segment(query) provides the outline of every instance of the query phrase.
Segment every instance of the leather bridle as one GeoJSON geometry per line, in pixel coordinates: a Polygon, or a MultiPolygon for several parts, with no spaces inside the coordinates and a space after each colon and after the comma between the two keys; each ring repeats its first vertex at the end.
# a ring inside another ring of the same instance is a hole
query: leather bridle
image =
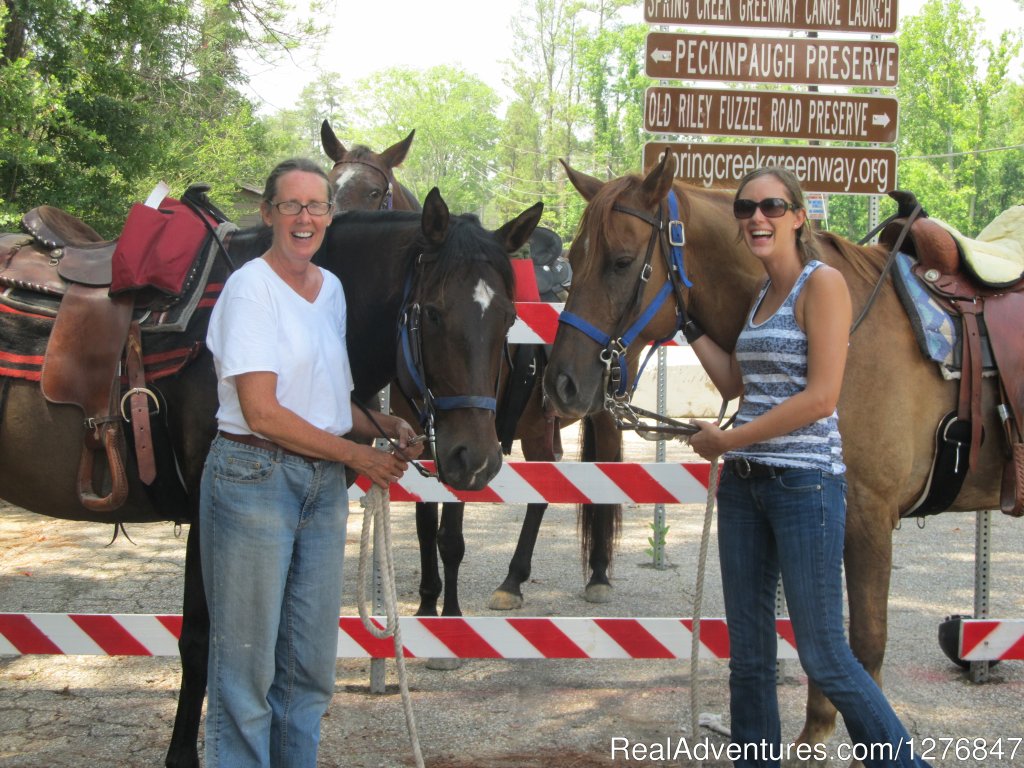
{"type": "MultiPolygon", "coordinates": [[[[407,275],[398,326],[399,342],[399,357],[398,382],[402,393],[416,412],[426,435],[435,462],[436,472],[432,475],[444,482],[444,473],[441,459],[436,452],[436,420],[438,412],[473,408],[497,413],[497,394],[501,376],[501,365],[497,373],[493,394],[437,395],[427,386],[422,341],[421,325],[422,307],[417,298],[417,287],[422,282],[425,269],[435,263],[438,257],[436,253],[421,253],[407,275]]],[[[503,360],[509,360],[507,336],[504,345],[503,360]]],[[[426,476],[426,471],[417,465],[418,471],[426,476]]]]}
{"type": "Polygon", "coordinates": [[[332,171],[342,165],[349,164],[366,166],[372,169],[383,177],[386,185],[385,191],[377,210],[393,210],[393,199],[394,181],[391,175],[375,164],[362,160],[350,160],[346,159],[336,163],[332,169],[332,171]]]}
{"type": "Polygon", "coordinates": [[[644,259],[631,300],[622,313],[613,333],[605,333],[574,313],[563,310],[558,321],[578,330],[600,346],[599,356],[606,370],[606,401],[628,401],[635,390],[642,367],[631,386],[625,358],[628,348],[671,296],[675,298],[677,319],[671,335],[656,342],[647,358],[681,329],[686,317],[684,288],[689,288],[692,284],[686,275],[684,262],[685,228],[678,214],[678,204],[674,192],[670,192],[665,205],[660,203],[654,215],[616,203],[611,210],[641,219],[652,227],[644,259]],[[655,247],[660,241],[666,261],[666,281],[650,303],[641,312],[640,307],[647,285],[653,272],[652,261],[655,247]]]}

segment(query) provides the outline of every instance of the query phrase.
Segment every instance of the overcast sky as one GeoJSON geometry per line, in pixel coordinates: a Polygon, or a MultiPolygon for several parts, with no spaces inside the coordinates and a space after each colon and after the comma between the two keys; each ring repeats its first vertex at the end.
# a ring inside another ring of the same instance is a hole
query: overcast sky
{"type": "MultiPolygon", "coordinates": [[[[335,13],[327,43],[318,59],[311,54],[296,56],[295,61],[272,67],[253,65],[250,69],[252,94],[266,114],[293,106],[303,87],[325,71],[338,73],[341,83],[351,84],[375,71],[397,66],[425,69],[442,64],[456,65],[476,75],[502,94],[503,62],[510,57],[512,44],[511,19],[520,11],[521,0],[334,0],[335,13]]],[[[978,9],[986,23],[986,33],[994,39],[1005,28],[1024,29],[1024,12],[1014,0],[965,0],[966,6],[978,9]]],[[[925,0],[897,0],[900,17],[918,13],[925,0]]],[[[628,20],[643,21],[642,0],[638,0],[628,20]]]]}

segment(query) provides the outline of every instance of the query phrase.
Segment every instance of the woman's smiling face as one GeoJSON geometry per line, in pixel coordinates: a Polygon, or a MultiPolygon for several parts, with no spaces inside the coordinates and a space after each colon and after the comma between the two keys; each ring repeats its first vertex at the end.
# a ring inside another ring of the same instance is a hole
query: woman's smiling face
{"type": "MultiPolygon", "coordinates": [[[[743,236],[751,252],[760,257],[770,256],[782,249],[791,249],[796,247],[796,232],[805,223],[806,213],[803,209],[793,210],[788,209],[779,217],[768,217],[758,206],[750,218],[737,220],[743,236]]],[[[769,174],[752,179],[738,194],[736,198],[750,200],[758,203],[769,198],[778,198],[792,204],[788,190],[782,181],[769,174]]]]}
{"type": "Polygon", "coordinates": [[[304,206],[317,203],[327,204],[330,200],[329,189],[324,178],[316,174],[294,169],[278,178],[274,199],[270,204],[264,203],[262,207],[263,221],[273,228],[273,249],[287,258],[310,260],[319,249],[323,241],[326,229],[331,220],[330,211],[323,215],[312,215],[305,206],[298,213],[289,214],[280,212],[278,204],[292,202],[304,206]]]}

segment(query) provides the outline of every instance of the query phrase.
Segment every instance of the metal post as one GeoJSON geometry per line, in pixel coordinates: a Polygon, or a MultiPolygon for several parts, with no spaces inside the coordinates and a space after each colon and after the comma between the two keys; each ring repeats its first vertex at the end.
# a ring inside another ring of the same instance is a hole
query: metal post
{"type": "MultiPolygon", "coordinates": [[[[980,619],[989,618],[990,553],[990,539],[991,511],[985,510],[976,512],[975,563],[975,577],[974,618],[980,619]]],[[[989,675],[990,662],[986,661],[970,662],[970,678],[973,683],[987,682],[989,675]]]]}
{"type": "MultiPolygon", "coordinates": [[[[376,534],[370,538],[373,549],[372,565],[373,603],[373,614],[379,616],[385,613],[381,574],[380,559],[383,554],[376,549],[376,534]]],[[[386,690],[386,659],[374,659],[370,663],[370,691],[374,694],[384,694],[386,690]]],[[[387,414],[390,410],[390,387],[386,387],[379,395],[380,411],[387,414]]],[[[375,447],[382,450],[387,446],[387,442],[379,437],[375,442],[375,447]]]]}
{"type": "MultiPolygon", "coordinates": [[[[665,554],[665,547],[666,517],[664,504],[659,503],[654,506],[654,515],[651,538],[653,566],[659,570],[664,570],[667,566],[665,554]]],[[[656,409],[659,415],[665,416],[667,411],[667,353],[665,347],[660,347],[657,352],[657,405],[656,409]]],[[[659,439],[656,444],[656,461],[660,463],[666,461],[666,443],[664,439],[659,439]]]]}

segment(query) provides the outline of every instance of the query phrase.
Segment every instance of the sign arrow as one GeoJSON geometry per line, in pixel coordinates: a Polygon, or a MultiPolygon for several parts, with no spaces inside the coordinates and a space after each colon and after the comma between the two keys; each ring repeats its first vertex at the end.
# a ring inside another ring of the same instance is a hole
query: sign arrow
{"type": "Polygon", "coordinates": [[[651,59],[656,62],[670,62],[672,57],[671,51],[664,51],[659,49],[655,49],[651,55],[651,59]]]}
{"type": "Polygon", "coordinates": [[[886,113],[873,115],[872,116],[872,124],[884,127],[888,126],[890,122],[890,116],[886,113]]]}

